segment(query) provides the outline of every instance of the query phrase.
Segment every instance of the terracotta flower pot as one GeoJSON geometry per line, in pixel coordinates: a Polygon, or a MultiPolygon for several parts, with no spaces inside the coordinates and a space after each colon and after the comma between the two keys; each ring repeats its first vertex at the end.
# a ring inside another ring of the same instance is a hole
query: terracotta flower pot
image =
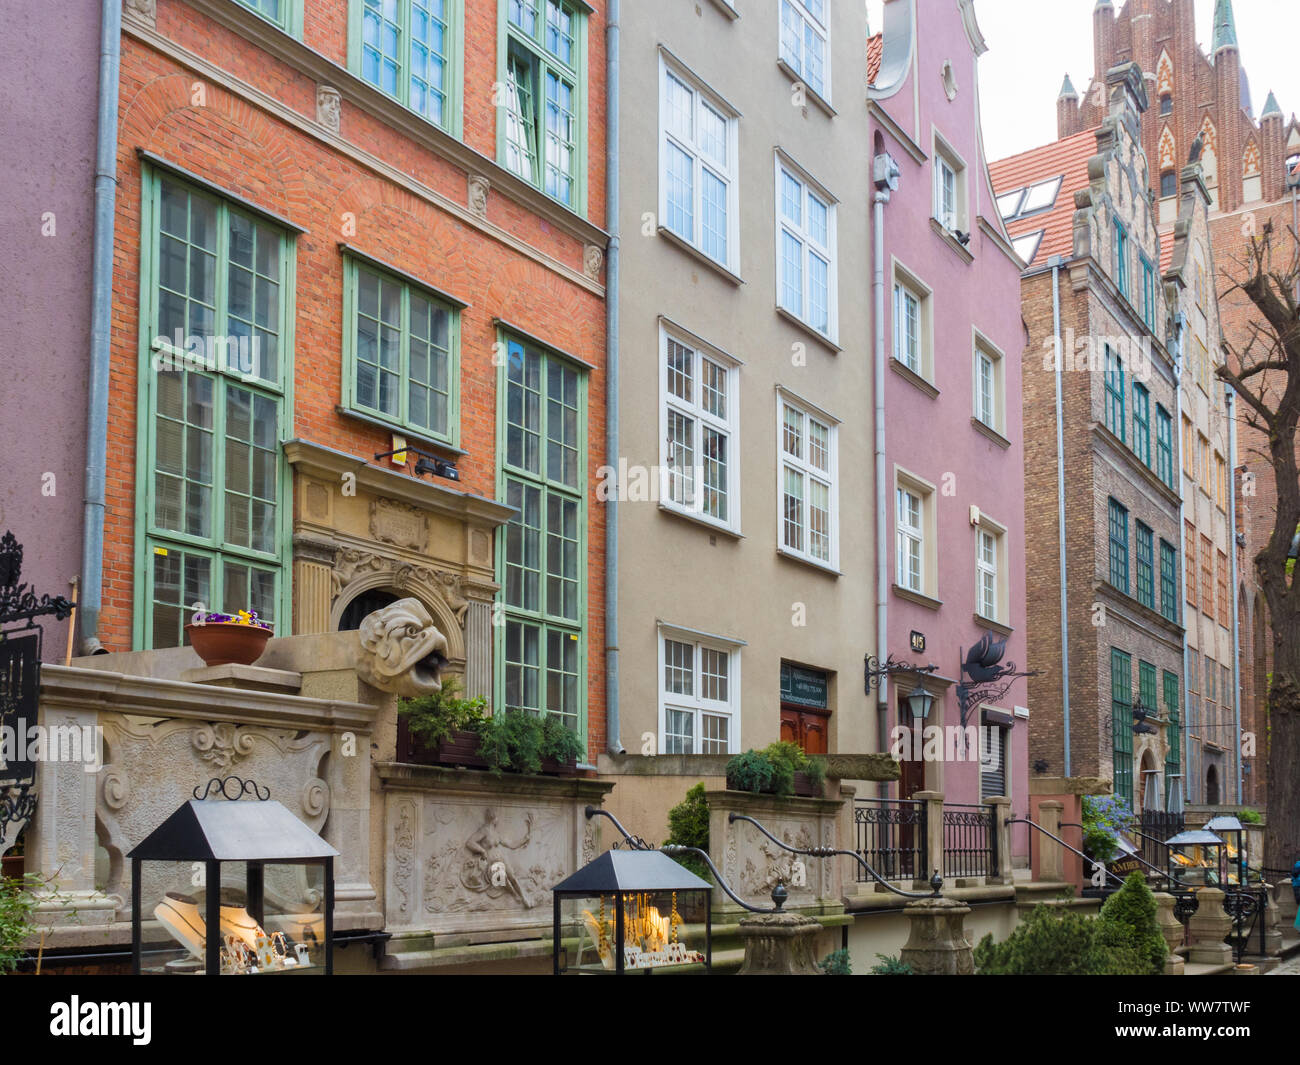
{"type": "Polygon", "coordinates": [[[195,651],[207,666],[216,666],[228,664],[252,665],[261,657],[272,634],[272,630],[253,625],[230,623],[208,623],[203,625],[186,624],[185,630],[195,651]]]}

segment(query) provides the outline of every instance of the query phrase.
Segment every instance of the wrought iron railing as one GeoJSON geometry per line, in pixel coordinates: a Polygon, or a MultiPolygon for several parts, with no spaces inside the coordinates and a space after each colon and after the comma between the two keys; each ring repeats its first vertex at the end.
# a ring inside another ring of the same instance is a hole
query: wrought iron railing
{"type": "Polygon", "coordinates": [[[994,806],[943,803],[943,874],[945,878],[984,877],[997,875],[997,838],[994,806]]]}
{"type": "MultiPolygon", "coordinates": [[[[923,800],[855,799],[854,815],[856,836],[855,849],[865,862],[887,880],[926,879],[927,832],[927,805],[923,800]]],[[[868,881],[870,877],[860,868],[855,877],[860,882],[868,881]]]]}
{"type": "Polygon", "coordinates": [[[1140,847],[1143,858],[1153,865],[1163,868],[1168,868],[1168,848],[1164,841],[1185,830],[1185,815],[1181,813],[1153,810],[1145,810],[1141,812],[1137,835],[1140,837],[1140,847]]]}

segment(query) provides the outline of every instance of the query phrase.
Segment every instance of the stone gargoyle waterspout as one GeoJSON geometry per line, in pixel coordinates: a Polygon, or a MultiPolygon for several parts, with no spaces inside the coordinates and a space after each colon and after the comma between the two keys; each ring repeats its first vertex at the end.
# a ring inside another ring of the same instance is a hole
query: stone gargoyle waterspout
{"type": "Polygon", "coordinates": [[[417,697],[441,688],[440,673],[447,659],[448,640],[436,627],[427,609],[416,598],[405,598],[367,615],[360,625],[360,650],[356,669],[362,680],[383,691],[407,697],[417,697]]]}

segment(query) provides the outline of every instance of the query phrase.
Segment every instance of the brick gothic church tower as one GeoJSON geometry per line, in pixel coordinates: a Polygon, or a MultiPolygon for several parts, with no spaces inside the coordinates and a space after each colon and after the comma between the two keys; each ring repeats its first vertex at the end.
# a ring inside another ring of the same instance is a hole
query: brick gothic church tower
{"type": "MultiPolygon", "coordinates": [[[[1067,75],[1057,102],[1058,135],[1063,138],[1100,125],[1106,111],[1105,72],[1130,60],[1140,63],[1153,106],[1142,116],[1142,143],[1147,155],[1161,230],[1169,231],[1177,217],[1179,174],[1199,133],[1204,178],[1211,197],[1211,241],[1216,289],[1222,294],[1241,273],[1248,238],[1272,220],[1275,233],[1285,233],[1292,224],[1294,184],[1300,177],[1300,124],[1293,113],[1288,120],[1271,91],[1256,119],[1239,48],[1231,0],[1216,0],[1211,51],[1208,56],[1196,42],[1194,0],[1127,0],[1117,12],[1112,0],[1098,0],[1093,14],[1095,70],[1082,99],[1067,75]]],[[[1272,468],[1260,434],[1245,422],[1245,404],[1238,403],[1235,477],[1237,589],[1236,608],[1240,640],[1241,730],[1246,736],[1241,802],[1260,807],[1267,803],[1266,701],[1273,637],[1252,561],[1271,533],[1276,511],[1272,468]],[[1248,754],[1251,733],[1255,743],[1255,757],[1248,754]]],[[[1240,350],[1248,343],[1255,310],[1238,292],[1220,297],[1220,325],[1228,348],[1240,350]]],[[[1218,793],[1189,773],[1187,796],[1190,802],[1233,805],[1236,794],[1218,793]]]]}

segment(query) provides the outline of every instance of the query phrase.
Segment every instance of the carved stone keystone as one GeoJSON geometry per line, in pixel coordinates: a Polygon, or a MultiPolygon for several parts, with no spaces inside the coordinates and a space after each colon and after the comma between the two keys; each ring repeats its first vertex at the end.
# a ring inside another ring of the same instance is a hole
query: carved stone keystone
{"type": "Polygon", "coordinates": [[[795,913],[780,912],[747,916],[739,922],[739,932],[745,948],[744,962],[738,975],[821,975],[815,956],[815,943],[817,935],[823,930],[821,924],[813,918],[795,913]]]}
{"type": "Polygon", "coordinates": [[[910,922],[909,939],[900,952],[900,960],[910,966],[917,975],[974,975],[973,949],[964,933],[964,916],[970,912],[970,907],[956,900],[940,897],[909,902],[904,908],[904,914],[910,922]]]}

